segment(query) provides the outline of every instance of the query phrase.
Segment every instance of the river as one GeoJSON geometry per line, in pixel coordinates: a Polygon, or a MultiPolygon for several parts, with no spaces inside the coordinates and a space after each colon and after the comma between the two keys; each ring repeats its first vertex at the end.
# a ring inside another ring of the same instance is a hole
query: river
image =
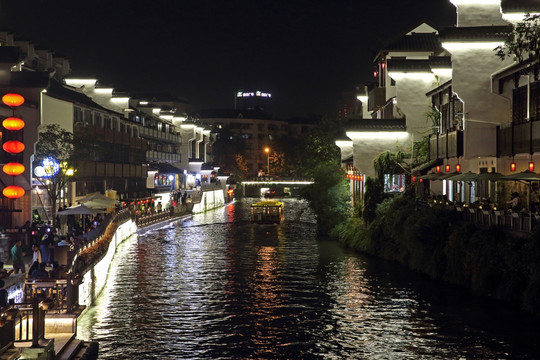
{"type": "Polygon", "coordinates": [[[540,325],[527,316],[498,303],[475,297],[460,289],[435,282],[390,263],[349,252],[334,242],[318,238],[313,217],[304,201],[293,199],[285,199],[285,223],[278,225],[258,225],[249,223],[249,206],[253,199],[243,199],[223,208],[183,220],[141,231],[120,246],[111,267],[105,290],[78,323],[78,339],[99,341],[101,359],[408,359],[540,359],[540,325]]]}

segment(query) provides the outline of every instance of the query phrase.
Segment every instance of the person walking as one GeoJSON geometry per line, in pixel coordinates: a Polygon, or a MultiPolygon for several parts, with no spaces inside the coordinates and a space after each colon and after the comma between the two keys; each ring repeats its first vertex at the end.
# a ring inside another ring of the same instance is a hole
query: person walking
{"type": "Polygon", "coordinates": [[[14,246],[12,247],[11,252],[12,261],[14,273],[18,275],[19,271],[23,274],[25,274],[25,267],[23,259],[22,242],[21,240],[17,240],[14,246]]]}
{"type": "Polygon", "coordinates": [[[39,246],[41,253],[42,262],[49,264],[50,259],[49,258],[49,246],[50,242],[48,234],[44,234],[41,239],[39,246]]]}

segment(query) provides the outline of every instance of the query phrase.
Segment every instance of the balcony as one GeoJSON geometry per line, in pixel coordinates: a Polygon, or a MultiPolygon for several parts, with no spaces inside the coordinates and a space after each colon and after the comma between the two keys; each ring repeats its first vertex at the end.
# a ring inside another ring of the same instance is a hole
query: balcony
{"type": "Polygon", "coordinates": [[[180,139],[179,135],[175,134],[156,130],[158,129],[153,129],[145,127],[141,127],[140,130],[140,137],[155,139],[172,143],[179,143],[180,139]]]}
{"type": "Polygon", "coordinates": [[[384,106],[386,103],[386,88],[384,87],[377,87],[369,91],[368,98],[368,108],[371,112],[372,111],[384,106]]]}
{"type": "Polygon", "coordinates": [[[148,150],[146,153],[146,157],[147,161],[166,162],[177,162],[181,161],[181,155],[176,153],[161,152],[161,151],[148,150]]]}
{"type": "Polygon", "coordinates": [[[445,133],[441,134],[430,135],[429,144],[429,152],[431,160],[458,157],[463,156],[463,130],[456,130],[454,131],[449,131],[445,133]]]}
{"type": "Polygon", "coordinates": [[[516,123],[512,123],[498,129],[497,134],[497,154],[499,157],[506,156],[513,156],[517,154],[528,154],[540,151],[540,121],[536,120],[517,124],[516,123]]]}

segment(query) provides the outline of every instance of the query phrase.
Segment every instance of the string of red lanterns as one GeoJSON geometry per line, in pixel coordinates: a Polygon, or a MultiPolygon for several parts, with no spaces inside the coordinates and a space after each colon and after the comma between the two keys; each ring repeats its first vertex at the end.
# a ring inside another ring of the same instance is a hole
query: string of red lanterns
{"type": "MultiPolygon", "coordinates": [[[[23,143],[17,140],[10,140],[3,143],[2,149],[8,153],[14,155],[22,153],[24,151],[25,147],[23,143]]],[[[25,124],[22,119],[15,117],[9,117],[3,120],[2,125],[7,131],[18,131],[24,128],[25,124]]],[[[17,176],[22,174],[25,170],[24,165],[18,162],[10,162],[5,164],[2,169],[5,174],[12,176],[17,176]]],[[[23,96],[13,93],[7,93],[2,98],[3,103],[12,108],[14,108],[22,105],[25,100],[23,96]]],[[[25,191],[22,187],[15,185],[11,185],[4,188],[2,192],[5,197],[12,199],[16,199],[24,196],[25,191]]]]}

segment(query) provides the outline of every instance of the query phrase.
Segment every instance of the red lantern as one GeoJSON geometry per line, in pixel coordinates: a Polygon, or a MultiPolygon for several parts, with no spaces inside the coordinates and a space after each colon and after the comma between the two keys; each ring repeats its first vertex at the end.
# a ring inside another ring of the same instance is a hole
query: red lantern
{"type": "Polygon", "coordinates": [[[21,197],[25,195],[25,190],[19,186],[12,185],[7,187],[3,189],[3,195],[8,198],[12,199],[16,199],[21,197]]]}
{"type": "Polygon", "coordinates": [[[423,183],[423,179],[422,178],[418,181],[421,183],[423,183]]]}
{"type": "Polygon", "coordinates": [[[445,167],[445,171],[448,172],[450,171],[450,166],[448,163],[445,167]]]}
{"type": "Polygon", "coordinates": [[[22,119],[14,117],[9,117],[2,121],[2,126],[8,130],[18,130],[22,129],[25,125],[25,123],[22,119]]]}
{"type": "Polygon", "coordinates": [[[535,165],[534,162],[530,161],[528,167],[529,167],[529,171],[534,172],[535,165]]]}
{"type": "Polygon", "coordinates": [[[361,176],[360,177],[360,181],[363,181],[363,178],[365,177],[361,176]]]}
{"type": "Polygon", "coordinates": [[[517,163],[513,162],[510,164],[510,167],[511,171],[514,171],[512,172],[516,171],[516,164],[517,163]]]}
{"type": "Polygon", "coordinates": [[[412,182],[416,182],[416,176],[412,176],[412,182]]]}
{"type": "Polygon", "coordinates": [[[3,168],[4,173],[5,173],[12,176],[16,176],[21,174],[25,171],[25,167],[21,164],[16,162],[11,162],[4,165],[3,168]]]}
{"type": "Polygon", "coordinates": [[[25,150],[25,146],[22,142],[15,140],[11,140],[6,142],[3,144],[3,149],[7,152],[11,154],[16,154],[21,152],[25,150]]]}
{"type": "Polygon", "coordinates": [[[440,171],[440,166],[436,166],[436,172],[439,173],[440,171]]]}
{"type": "Polygon", "coordinates": [[[456,172],[461,172],[461,165],[460,164],[456,164],[456,172]]]}
{"type": "Polygon", "coordinates": [[[11,107],[17,107],[23,104],[25,99],[24,98],[24,97],[18,94],[13,93],[9,93],[5,95],[2,98],[3,103],[11,107]]]}

